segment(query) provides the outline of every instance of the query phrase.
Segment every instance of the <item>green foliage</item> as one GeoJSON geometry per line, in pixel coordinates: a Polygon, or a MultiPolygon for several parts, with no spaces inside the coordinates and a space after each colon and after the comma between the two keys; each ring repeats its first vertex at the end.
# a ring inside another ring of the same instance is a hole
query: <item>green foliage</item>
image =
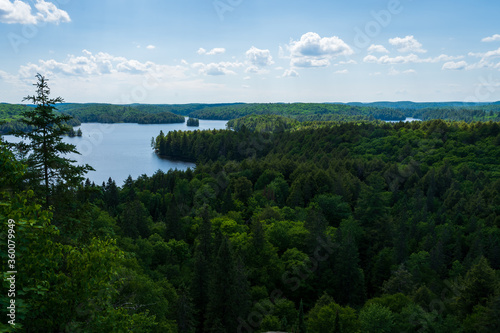
{"type": "Polygon", "coordinates": [[[94,104],[65,104],[60,107],[60,111],[70,115],[83,122],[116,123],[122,122],[127,123],[152,124],[177,123],[181,123],[185,122],[184,117],[171,112],[170,109],[155,105],[140,105],[135,104],[131,105],[94,104]]]}
{"type": "Polygon", "coordinates": [[[387,308],[376,303],[369,305],[361,310],[359,316],[359,325],[362,332],[373,333],[377,333],[390,332],[394,329],[394,316],[392,312],[387,308]]]}
{"type": "Polygon", "coordinates": [[[193,118],[189,118],[187,121],[187,126],[191,126],[198,127],[199,125],[199,119],[193,118]]]}
{"type": "Polygon", "coordinates": [[[227,124],[227,128],[236,130],[237,131],[245,131],[245,130],[261,132],[281,132],[298,127],[299,123],[298,121],[293,119],[282,116],[276,115],[258,115],[252,114],[241,118],[235,119],[230,120],[227,124]]]}

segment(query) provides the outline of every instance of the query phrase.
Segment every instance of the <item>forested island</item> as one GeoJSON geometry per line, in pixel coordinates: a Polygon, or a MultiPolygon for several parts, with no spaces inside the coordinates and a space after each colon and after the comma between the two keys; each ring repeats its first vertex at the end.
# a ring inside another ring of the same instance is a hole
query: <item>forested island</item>
{"type": "Polygon", "coordinates": [[[195,118],[189,118],[187,121],[187,126],[198,127],[199,125],[199,119],[195,118]]]}
{"type": "MultiPolygon", "coordinates": [[[[151,142],[158,154],[197,162],[196,169],[162,171],[128,180],[120,187],[111,179],[99,185],[83,179],[92,166],[77,166],[63,154],[76,151],[74,145],[60,143],[64,124],[72,116],[54,108],[63,99],[44,96],[27,96],[36,106],[21,110],[22,122],[33,130],[16,134],[31,141],[23,144],[24,155],[0,138],[0,243],[3,250],[15,241],[15,254],[1,251],[2,267],[15,268],[16,302],[6,293],[0,294],[2,317],[14,303],[17,321],[15,329],[27,332],[263,332],[275,331],[308,333],[369,332],[496,332],[500,324],[500,129],[499,122],[432,121],[387,123],[360,118],[355,121],[306,121],[273,114],[251,115],[229,122],[227,130],[163,131],[151,142]]],[[[13,326],[1,323],[1,331],[14,332],[13,326]]],[[[40,88],[47,87],[42,75],[38,75],[40,88]]],[[[483,111],[487,117],[496,117],[496,111],[483,111]]],[[[104,117],[98,106],[93,114],[104,117]]]]}

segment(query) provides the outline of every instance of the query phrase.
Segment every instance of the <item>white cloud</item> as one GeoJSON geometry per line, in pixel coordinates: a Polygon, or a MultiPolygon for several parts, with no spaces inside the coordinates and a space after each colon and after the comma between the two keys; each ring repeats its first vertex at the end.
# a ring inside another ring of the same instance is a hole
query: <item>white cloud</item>
{"type": "Polygon", "coordinates": [[[149,45],[145,48],[152,50],[156,48],[154,45],[149,45]]]}
{"type": "Polygon", "coordinates": [[[298,72],[292,69],[288,69],[283,73],[283,77],[297,77],[299,76],[298,72]]]}
{"type": "Polygon", "coordinates": [[[412,69],[410,69],[403,71],[399,71],[397,70],[393,67],[392,66],[388,73],[388,75],[395,76],[393,75],[406,74],[416,74],[416,71],[412,69]]]}
{"type": "Polygon", "coordinates": [[[500,41],[500,34],[494,34],[494,35],[487,37],[483,38],[482,41],[483,42],[489,42],[500,41]]]}
{"type": "Polygon", "coordinates": [[[199,48],[197,52],[198,54],[203,55],[213,55],[222,54],[226,52],[226,49],[224,48],[214,48],[209,51],[203,48],[199,48]]]}
{"type": "Polygon", "coordinates": [[[61,22],[70,22],[71,20],[68,13],[66,11],[58,9],[57,6],[52,3],[41,0],[37,0],[35,6],[38,11],[37,17],[39,22],[47,22],[59,24],[57,23],[61,22]]]}
{"type": "Polygon", "coordinates": [[[403,38],[399,37],[389,39],[389,43],[394,46],[397,47],[399,52],[405,53],[414,52],[419,53],[423,53],[427,52],[426,50],[422,49],[422,44],[415,39],[413,35],[411,36],[407,36],[403,38]]]}
{"type": "Polygon", "coordinates": [[[389,64],[396,64],[417,63],[422,62],[422,59],[417,56],[418,55],[412,54],[408,54],[410,55],[402,56],[390,57],[386,55],[379,58],[376,58],[378,57],[372,55],[368,55],[362,60],[367,63],[389,64]]]}
{"type": "Polygon", "coordinates": [[[269,50],[265,50],[257,48],[253,46],[246,52],[246,56],[249,63],[254,66],[260,67],[264,67],[270,65],[272,65],[274,62],[271,55],[269,50]]]}
{"type": "Polygon", "coordinates": [[[367,50],[369,54],[370,53],[389,53],[389,51],[382,45],[377,45],[373,44],[369,46],[367,50]]]}
{"type": "Polygon", "coordinates": [[[226,49],[224,48],[214,48],[212,49],[205,54],[209,55],[213,55],[222,54],[226,52],[226,49]]]}
{"type": "Polygon", "coordinates": [[[20,67],[19,72],[19,76],[23,79],[32,79],[37,72],[47,76],[54,76],[56,75],[86,77],[122,73],[134,75],[138,74],[155,73],[159,74],[164,73],[176,78],[184,77],[185,68],[178,66],[169,66],[156,64],[148,61],[143,63],[133,59],[128,59],[124,57],[119,57],[101,52],[94,54],[84,49],[81,56],[69,55],[65,61],[58,61],[54,59],[42,60],[35,64],[31,63],[20,67]]]}
{"type": "Polygon", "coordinates": [[[443,70],[463,70],[467,68],[467,63],[466,61],[462,61],[456,62],[451,61],[443,64],[442,69],[443,70]]]}
{"type": "Polygon", "coordinates": [[[251,65],[250,66],[246,68],[245,73],[261,74],[265,74],[269,73],[269,70],[265,69],[262,68],[257,66],[251,65]]]}
{"type": "Polygon", "coordinates": [[[336,36],[330,37],[320,37],[317,33],[309,32],[303,35],[299,41],[291,41],[288,47],[291,57],[291,65],[297,67],[324,67],[330,65],[330,60],[335,57],[342,56],[347,56],[354,53],[350,46],[346,44],[343,40],[336,36]]]}
{"type": "Polygon", "coordinates": [[[468,54],[469,56],[481,58],[478,62],[467,67],[467,69],[489,68],[498,68],[499,64],[493,59],[499,58],[500,56],[500,48],[496,49],[498,50],[494,50],[483,53],[472,53],[472,52],[468,54]]]}
{"type": "Polygon", "coordinates": [[[55,4],[41,0],[36,0],[35,6],[35,13],[32,13],[32,7],[25,2],[18,0],[10,1],[12,0],[0,0],[0,22],[10,24],[39,24],[45,22],[58,24],[61,22],[70,22],[71,20],[69,14],[65,11],[58,8],[55,4]]]}
{"type": "Polygon", "coordinates": [[[341,70],[335,71],[335,74],[347,74],[350,72],[346,69],[341,70]]]}
{"type": "Polygon", "coordinates": [[[429,58],[432,59],[428,62],[433,62],[433,63],[445,61],[449,61],[461,59],[464,57],[462,56],[450,56],[443,54],[442,54],[437,57],[433,58],[429,58]]]}
{"type": "Polygon", "coordinates": [[[191,66],[198,70],[200,74],[212,76],[217,76],[231,74],[237,74],[230,68],[235,68],[240,67],[244,64],[236,62],[233,63],[231,62],[220,62],[218,63],[211,63],[207,64],[201,63],[195,63],[191,66]]]}
{"type": "Polygon", "coordinates": [[[391,57],[387,55],[382,56],[378,58],[373,55],[368,55],[363,58],[364,63],[390,64],[396,64],[419,63],[434,63],[459,59],[464,58],[461,56],[450,56],[442,54],[439,56],[432,58],[433,57],[425,58],[421,58],[417,55],[413,54],[407,54],[409,55],[391,57]]]}
{"type": "Polygon", "coordinates": [[[337,64],[335,65],[354,65],[358,63],[354,60],[351,59],[347,61],[341,61],[337,64]]]}
{"type": "Polygon", "coordinates": [[[318,58],[320,59],[308,57],[303,57],[301,58],[292,58],[291,62],[291,66],[296,67],[326,67],[330,65],[330,60],[326,58],[318,58]]]}

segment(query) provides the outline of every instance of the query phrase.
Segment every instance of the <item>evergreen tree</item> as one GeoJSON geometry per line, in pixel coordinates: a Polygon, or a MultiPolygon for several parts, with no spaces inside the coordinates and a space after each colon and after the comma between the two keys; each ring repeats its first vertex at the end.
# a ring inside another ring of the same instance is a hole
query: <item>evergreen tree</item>
{"type": "Polygon", "coordinates": [[[299,333],[305,333],[307,332],[306,327],[306,325],[304,321],[304,315],[303,304],[302,299],[301,299],[299,307],[298,321],[298,325],[299,333]]]}
{"type": "Polygon", "coordinates": [[[74,145],[63,142],[61,136],[67,132],[66,122],[70,120],[71,116],[55,112],[54,104],[63,102],[62,97],[50,98],[50,91],[47,78],[37,73],[36,95],[24,97],[23,101],[29,101],[37,107],[27,109],[21,114],[24,118],[20,121],[33,130],[25,133],[20,131],[14,135],[30,140],[22,145],[23,150],[27,153],[27,164],[29,168],[28,177],[35,189],[39,190],[45,199],[45,206],[50,205],[50,199],[52,188],[59,184],[70,187],[75,187],[84,180],[83,176],[87,171],[94,170],[88,165],[74,166],[75,161],[62,156],[69,153],[79,154],[74,145]]]}
{"type": "Polygon", "coordinates": [[[241,281],[239,281],[242,277],[238,272],[238,268],[228,241],[226,237],[221,235],[220,246],[216,257],[215,257],[209,285],[209,301],[207,306],[205,328],[205,332],[233,332],[237,331],[239,317],[246,318],[245,310],[247,309],[248,299],[248,294],[241,287],[241,281]],[[222,326],[223,331],[219,331],[222,326]]]}
{"type": "Polygon", "coordinates": [[[207,207],[203,206],[204,211],[202,215],[203,219],[200,229],[198,239],[198,243],[194,255],[194,263],[192,285],[191,291],[192,289],[193,302],[198,312],[196,316],[197,327],[196,332],[204,332],[203,327],[205,320],[208,301],[208,279],[210,271],[212,259],[212,246],[211,223],[208,218],[207,207]]]}
{"type": "Polygon", "coordinates": [[[359,260],[358,247],[356,242],[354,229],[356,225],[351,219],[341,225],[338,231],[337,240],[339,244],[338,252],[334,260],[334,267],[337,274],[335,279],[337,291],[336,296],[340,304],[359,305],[363,304],[365,297],[365,284],[363,271],[359,266],[359,260]]]}
{"type": "Polygon", "coordinates": [[[177,320],[178,328],[180,333],[191,333],[195,332],[196,325],[195,316],[195,310],[193,300],[188,289],[183,284],[178,292],[179,297],[177,303],[177,320]]]}

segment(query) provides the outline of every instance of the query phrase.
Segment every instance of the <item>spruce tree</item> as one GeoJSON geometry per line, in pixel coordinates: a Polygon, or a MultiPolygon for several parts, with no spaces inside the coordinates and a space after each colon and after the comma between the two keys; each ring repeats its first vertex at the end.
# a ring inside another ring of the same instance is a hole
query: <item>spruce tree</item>
{"type": "Polygon", "coordinates": [[[199,230],[198,243],[194,253],[194,270],[191,288],[194,306],[198,311],[196,317],[196,321],[198,324],[196,332],[204,332],[203,327],[206,316],[206,310],[208,302],[208,278],[211,266],[212,258],[212,233],[211,223],[208,217],[208,209],[205,205],[202,209],[202,216],[203,220],[199,230]]]}
{"type": "Polygon", "coordinates": [[[220,245],[213,264],[208,292],[209,300],[207,307],[205,326],[205,332],[233,332],[237,331],[239,317],[246,318],[248,314],[244,312],[248,309],[249,301],[248,284],[244,281],[244,277],[241,273],[243,268],[239,268],[231,249],[229,242],[225,236],[219,235],[220,239],[220,245]]]}
{"type": "Polygon", "coordinates": [[[40,74],[36,74],[38,82],[34,84],[36,88],[36,95],[24,97],[23,101],[29,101],[37,107],[28,109],[21,114],[24,118],[20,120],[31,130],[27,132],[18,131],[14,135],[29,140],[21,145],[27,155],[26,160],[29,169],[28,178],[31,182],[33,187],[45,198],[45,205],[49,207],[51,193],[55,185],[63,185],[67,187],[75,187],[83,181],[83,176],[87,171],[94,170],[88,165],[78,166],[74,165],[75,161],[63,156],[70,153],[79,154],[74,145],[62,142],[62,136],[68,131],[66,123],[73,117],[58,113],[53,105],[64,102],[62,97],[50,98],[50,90],[47,79],[40,74]]]}

